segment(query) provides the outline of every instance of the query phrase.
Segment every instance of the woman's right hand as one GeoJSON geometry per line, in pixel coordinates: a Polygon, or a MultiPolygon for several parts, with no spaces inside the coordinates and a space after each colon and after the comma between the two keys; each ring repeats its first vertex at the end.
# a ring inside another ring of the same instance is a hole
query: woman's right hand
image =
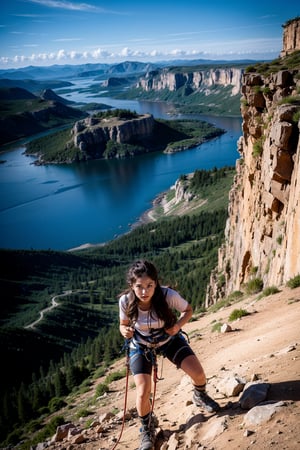
{"type": "Polygon", "coordinates": [[[134,329],[131,327],[127,325],[122,325],[121,323],[120,328],[120,332],[125,339],[131,339],[133,337],[134,329]]]}

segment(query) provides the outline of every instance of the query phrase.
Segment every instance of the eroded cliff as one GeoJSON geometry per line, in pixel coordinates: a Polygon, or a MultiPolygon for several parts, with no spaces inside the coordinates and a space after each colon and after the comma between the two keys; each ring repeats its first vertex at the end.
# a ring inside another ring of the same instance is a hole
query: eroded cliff
{"type": "Polygon", "coordinates": [[[285,24],[283,26],[284,31],[283,34],[283,49],[281,53],[281,56],[285,56],[295,51],[296,50],[300,50],[300,17],[297,17],[297,18],[290,20],[285,24]]]}
{"type": "Polygon", "coordinates": [[[106,120],[92,116],[80,121],[76,122],[72,130],[73,140],[74,146],[80,149],[83,154],[101,157],[106,145],[108,141],[113,141],[119,144],[128,143],[137,137],[141,138],[150,136],[153,132],[154,124],[154,119],[152,115],[148,114],[147,115],[139,116],[135,118],[123,120],[118,118],[106,120]]]}
{"type": "Polygon", "coordinates": [[[229,215],[225,232],[225,243],[219,250],[218,266],[212,274],[207,293],[206,306],[213,303],[235,291],[242,290],[246,283],[255,278],[261,280],[264,287],[279,286],[300,273],[300,145],[299,141],[300,117],[300,54],[296,51],[270,65],[258,65],[258,71],[244,74],[242,91],[243,95],[241,108],[243,120],[243,134],[238,143],[240,157],[236,166],[237,171],[229,199],[229,215]],[[276,66],[284,69],[275,71],[276,66]]]}
{"type": "Polygon", "coordinates": [[[177,91],[181,88],[184,88],[189,91],[187,93],[206,91],[208,95],[211,88],[221,86],[225,87],[229,86],[231,89],[231,95],[236,95],[240,93],[243,69],[239,68],[212,68],[204,70],[193,70],[185,71],[166,68],[159,71],[151,71],[143,78],[139,80],[137,87],[141,88],[146,91],[154,90],[155,91],[160,91],[166,89],[170,91],[177,91]]]}

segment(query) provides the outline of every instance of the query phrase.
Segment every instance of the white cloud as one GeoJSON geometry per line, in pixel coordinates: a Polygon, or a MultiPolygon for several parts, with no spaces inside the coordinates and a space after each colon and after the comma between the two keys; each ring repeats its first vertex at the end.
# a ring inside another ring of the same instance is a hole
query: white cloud
{"type": "Polygon", "coordinates": [[[80,59],[81,55],[77,52],[75,51],[71,51],[70,53],[70,57],[73,61],[74,60],[80,59]]]}
{"type": "Polygon", "coordinates": [[[126,57],[131,56],[133,53],[132,49],[131,51],[128,47],[124,48],[123,48],[120,53],[121,56],[126,57]]]}
{"type": "Polygon", "coordinates": [[[53,8],[82,11],[95,11],[97,8],[94,6],[88,4],[82,3],[77,3],[65,1],[51,0],[28,0],[28,2],[35,3],[44,6],[52,8],[53,8]]]}
{"type": "Polygon", "coordinates": [[[99,48],[90,53],[93,59],[99,59],[103,58],[105,59],[111,57],[112,54],[107,51],[100,48],[99,48]]]}
{"type": "Polygon", "coordinates": [[[38,4],[46,7],[58,9],[62,9],[74,11],[81,11],[95,13],[102,13],[119,14],[118,12],[109,10],[107,9],[96,6],[86,3],[80,3],[67,1],[53,0],[27,0],[27,2],[38,4]]]}
{"type": "Polygon", "coordinates": [[[272,59],[280,53],[276,50],[276,46],[266,48],[262,45],[261,50],[257,45],[257,51],[242,51],[238,48],[230,48],[224,47],[223,50],[212,45],[211,48],[207,48],[199,50],[195,49],[184,50],[179,48],[163,51],[154,48],[147,51],[134,50],[128,47],[125,47],[118,51],[109,51],[99,47],[89,51],[78,51],[74,50],[68,51],[61,49],[56,52],[46,53],[33,53],[29,56],[21,55],[17,55],[11,58],[4,56],[0,57],[0,66],[4,67],[12,67],[29,64],[42,65],[57,63],[59,64],[76,62],[77,64],[89,62],[104,62],[111,63],[123,61],[126,59],[134,59],[144,61],[152,60],[153,61],[172,59],[195,59],[204,57],[208,59],[242,59],[246,57],[252,59],[272,59]]]}
{"type": "Polygon", "coordinates": [[[67,59],[68,55],[69,56],[65,51],[66,50],[60,49],[62,50],[59,50],[57,54],[57,58],[59,61],[63,59],[67,59]]]}
{"type": "Polygon", "coordinates": [[[31,18],[38,18],[42,16],[39,14],[24,14],[14,13],[13,15],[16,17],[31,18]]]}

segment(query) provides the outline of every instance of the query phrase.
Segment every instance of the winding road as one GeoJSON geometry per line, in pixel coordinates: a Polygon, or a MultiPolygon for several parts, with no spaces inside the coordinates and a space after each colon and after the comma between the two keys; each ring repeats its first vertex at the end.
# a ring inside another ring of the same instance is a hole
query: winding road
{"type": "Polygon", "coordinates": [[[44,317],[45,313],[49,312],[50,311],[54,308],[58,306],[59,304],[56,300],[57,298],[66,296],[72,294],[72,290],[67,290],[69,291],[65,291],[63,294],[55,295],[51,300],[51,305],[48,307],[40,311],[40,316],[37,320],[26,326],[23,328],[27,329],[31,328],[32,330],[44,317]]]}

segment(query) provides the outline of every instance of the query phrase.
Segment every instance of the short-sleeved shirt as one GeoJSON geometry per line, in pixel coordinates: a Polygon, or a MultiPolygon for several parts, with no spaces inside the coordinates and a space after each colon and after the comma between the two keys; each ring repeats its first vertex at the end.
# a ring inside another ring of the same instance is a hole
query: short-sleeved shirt
{"type": "MultiPolygon", "coordinates": [[[[156,342],[160,346],[166,343],[172,337],[167,335],[164,331],[165,322],[157,317],[156,312],[144,311],[138,308],[138,316],[134,326],[135,330],[133,338],[138,343],[146,345],[156,342]]],[[[187,310],[188,303],[178,292],[170,288],[165,287],[161,287],[167,303],[171,309],[174,309],[181,313],[187,310]]],[[[126,293],[119,298],[119,314],[120,320],[129,320],[129,319],[126,313],[126,309],[128,301],[126,293]]]]}

